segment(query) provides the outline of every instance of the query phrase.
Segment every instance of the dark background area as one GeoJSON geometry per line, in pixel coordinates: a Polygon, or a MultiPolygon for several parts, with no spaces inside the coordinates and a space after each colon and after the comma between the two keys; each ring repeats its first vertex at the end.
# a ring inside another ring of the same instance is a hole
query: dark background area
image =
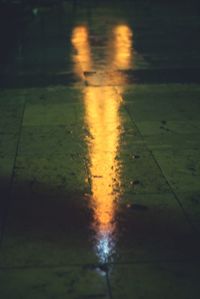
{"type": "MultiPolygon", "coordinates": [[[[109,12],[105,12],[107,16],[107,22],[127,22],[134,33],[133,44],[135,51],[141,55],[150,67],[150,71],[144,67],[140,69],[126,70],[124,75],[130,83],[160,82],[185,83],[198,83],[200,76],[200,43],[199,34],[200,30],[199,11],[199,1],[172,1],[162,2],[155,0],[116,1],[95,0],[97,1],[65,0],[0,0],[0,38],[1,42],[0,53],[0,87],[34,87],[73,83],[78,80],[73,74],[67,72],[71,63],[71,45],[70,38],[73,27],[76,22],[88,23],[88,26],[92,28],[98,17],[94,12],[97,7],[101,12],[106,8],[109,12]],[[59,24],[51,13],[52,6],[56,13],[59,24]],[[56,30],[61,32],[56,38],[56,30]]],[[[102,24],[102,32],[105,24],[102,24]]],[[[93,31],[94,35],[99,33],[93,31]]]]}

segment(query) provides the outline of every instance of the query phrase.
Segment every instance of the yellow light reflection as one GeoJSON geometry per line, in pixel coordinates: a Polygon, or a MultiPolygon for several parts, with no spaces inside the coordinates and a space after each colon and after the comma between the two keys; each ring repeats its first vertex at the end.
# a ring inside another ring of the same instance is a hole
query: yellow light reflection
{"type": "Polygon", "coordinates": [[[133,54],[133,35],[132,31],[129,26],[125,24],[121,24],[114,27],[112,33],[112,39],[110,39],[108,47],[108,55],[110,59],[109,65],[110,69],[114,71],[113,74],[112,79],[115,84],[120,92],[121,94],[123,91],[123,85],[125,85],[127,80],[125,73],[122,71],[132,68],[134,59],[133,54]]]}
{"type": "MultiPolygon", "coordinates": [[[[91,184],[92,194],[90,203],[93,210],[93,214],[94,218],[93,225],[96,235],[96,247],[97,253],[101,262],[106,262],[114,251],[115,243],[116,224],[115,220],[116,206],[119,195],[120,183],[120,166],[117,158],[120,144],[120,135],[121,121],[119,113],[119,109],[121,104],[121,98],[118,94],[113,86],[107,86],[109,82],[104,82],[103,86],[96,87],[92,86],[85,87],[84,93],[85,121],[87,127],[90,134],[87,138],[89,159],[89,168],[91,179],[91,184]]],[[[114,66],[120,69],[126,69],[131,67],[131,51],[132,43],[131,39],[132,35],[130,28],[125,25],[115,26],[113,33],[115,38],[110,40],[108,47],[114,54],[111,61],[109,56],[105,72],[114,66]]],[[[77,53],[74,58],[75,66],[75,72],[80,76],[94,64],[91,57],[91,52],[89,43],[88,30],[85,26],[79,26],[74,28],[72,35],[72,43],[77,53]]]]}
{"type": "Polygon", "coordinates": [[[92,138],[89,144],[90,168],[91,181],[94,216],[95,221],[94,226],[97,231],[97,248],[99,256],[103,262],[108,258],[107,253],[111,254],[113,247],[113,236],[115,229],[115,207],[118,194],[114,191],[120,183],[119,178],[119,166],[116,158],[118,151],[119,144],[120,118],[118,112],[120,101],[116,95],[112,87],[87,87],[85,94],[86,122],[90,131],[92,138]]]}
{"type": "Polygon", "coordinates": [[[90,169],[93,199],[94,200],[95,218],[99,226],[99,229],[103,232],[108,231],[113,220],[115,200],[116,196],[114,192],[114,187],[119,181],[118,164],[116,159],[119,143],[119,136],[120,120],[118,112],[120,101],[116,94],[111,87],[87,87],[85,91],[86,122],[92,136],[89,145],[90,165],[90,169]]]}
{"type": "Polygon", "coordinates": [[[133,60],[132,53],[132,31],[128,25],[119,25],[114,28],[113,32],[114,36],[114,52],[112,64],[118,69],[128,69],[132,67],[132,58],[133,60]]]}
{"type": "Polygon", "coordinates": [[[71,41],[75,51],[76,51],[74,55],[73,56],[74,67],[74,71],[79,77],[83,78],[83,72],[91,69],[92,65],[91,57],[91,53],[89,41],[89,35],[87,26],[82,25],[84,26],[78,26],[73,29],[71,41]]]}

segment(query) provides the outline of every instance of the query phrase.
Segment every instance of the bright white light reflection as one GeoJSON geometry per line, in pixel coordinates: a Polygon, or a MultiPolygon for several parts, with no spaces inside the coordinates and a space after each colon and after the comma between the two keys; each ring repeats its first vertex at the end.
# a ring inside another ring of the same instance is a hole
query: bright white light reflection
{"type": "Polygon", "coordinates": [[[113,239],[112,235],[108,234],[110,233],[106,233],[104,234],[100,234],[98,239],[97,248],[97,252],[101,263],[106,263],[112,252],[114,251],[115,243],[113,239]]]}

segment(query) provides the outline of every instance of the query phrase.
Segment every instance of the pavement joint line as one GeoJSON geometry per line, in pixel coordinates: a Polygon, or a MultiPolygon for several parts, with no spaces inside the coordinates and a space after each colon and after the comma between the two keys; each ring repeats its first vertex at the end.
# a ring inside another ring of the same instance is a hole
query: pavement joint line
{"type": "Polygon", "coordinates": [[[90,264],[86,263],[86,264],[68,264],[70,263],[65,264],[61,263],[63,264],[47,265],[32,265],[14,266],[0,266],[0,270],[11,270],[9,271],[14,270],[23,270],[40,269],[53,269],[69,267],[80,268],[85,267],[89,265],[91,265],[93,266],[92,269],[98,268],[99,264],[98,263],[90,264]]]}
{"type": "Polygon", "coordinates": [[[192,219],[191,219],[189,215],[186,211],[181,202],[178,195],[177,194],[175,190],[173,193],[178,203],[179,203],[183,210],[185,214],[185,216],[187,219],[187,220],[194,230],[199,236],[200,238],[200,229],[194,224],[192,219]]]}
{"type": "MultiPolygon", "coordinates": [[[[128,193],[124,193],[128,196],[129,195],[134,195],[139,196],[143,195],[147,196],[158,195],[158,196],[162,194],[163,195],[173,195],[173,193],[171,192],[162,192],[158,193],[152,192],[132,192],[128,193]]],[[[21,202],[25,201],[27,204],[27,199],[13,199],[11,196],[10,201],[11,202],[21,202]]],[[[84,163],[86,170],[87,175],[89,176],[88,178],[90,187],[91,187],[91,181],[90,177],[86,164],[87,166],[87,164],[84,158],[84,163]]],[[[41,199],[33,198],[35,199],[29,199],[28,202],[41,202],[41,199]]],[[[43,197],[42,202],[49,202],[49,199],[44,198],[43,197]]],[[[181,192],[181,194],[190,194],[190,192],[181,192]]],[[[82,195],[81,193],[80,196],[84,196],[84,191],[82,195]]],[[[61,201],[64,201],[62,198],[61,201]]],[[[53,198],[52,200],[54,200],[53,198]]]]}
{"type": "MultiPolygon", "coordinates": [[[[133,261],[117,262],[108,262],[107,265],[109,267],[113,266],[117,266],[140,265],[155,264],[169,263],[174,264],[195,263],[200,263],[200,256],[199,258],[187,259],[170,259],[146,260],[133,261]]],[[[99,263],[89,264],[88,263],[84,264],[65,264],[61,263],[63,264],[51,265],[34,265],[14,266],[0,266],[0,271],[7,270],[5,271],[20,270],[29,270],[36,269],[34,270],[45,269],[54,269],[70,267],[73,268],[80,268],[85,267],[89,265],[93,265],[92,269],[97,269],[100,265],[99,263]]]]}
{"type": "Polygon", "coordinates": [[[195,263],[199,262],[200,264],[200,257],[196,258],[197,257],[190,259],[158,259],[146,260],[130,261],[132,260],[121,262],[117,262],[109,263],[109,266],[113,266],[128,265],[140,265],[153,264],[158,263],[156,264],[163,263],[179,264],[188,263],[195,263]]]}
{"type": "Polygon", "coordinates": [[[25,95],[24,102],[21,117],[21,119],[18,132],[18,139],[16,144],[16,148],[14,157],[12,171],[9,184],[8,190],[8,194],[6,198],[5,211],[2,222],[0,234],[0,250],[2,247],[3,240],[5,235],[7,218],[9,213],[9,210],[11,202],[12,194],[12,188],[15,175],[15,171],[17,156],[18,156],[19,146],[21,138],[22,132],[24,115],[25,111],[27,95],[26,97],[25,95]]]}
{"type": "MultiPolygon", "coordinates": [[[[199,234],[200,232],[196,226],[195,226],[184,208],[175,191],[172,187],[169,181],[165,175],[161,167],[155,157],[152,150],[150,149],[149,148],[147,144],[145,142],[145,146],[150,153],[154,161],[158,167],[161,172],[161,173],[165,179],[166,182],[172,193],[173,194],[176,201],[181,209],[184,216],[186,220],[191,227],[194,231],[195,232],[199,234]]],[[[128,110],[126,106],[125,107],[125,108],[131,119],[134,125],[135,125],[139,132],[141,132],[140,131],[136,123],[133,119],[128,110]]],[[[142,138],[144,139],[143,135],[141,133],[142,138]]]]}
{"type": "Polygon", "coordinates": [[[166,182],[168,185],[172,193],[173,194],[176,201],[181,209],[186,220],[191,227],[194,231],[196,233],[199,235],[200,235],[200,230],[195,226],[193,222],[190,218],[190,217],[186,211],[184,207],[176,193],[176,192],[172,187],[169,181],[165,175],[163,171],[155,157],[153,153],[154,152],[150,150],[151,155],[154,161],[159,168],[166,181],[166,182]]]}
{"type": "MultiPolygon", "coordinates": [[[[144,146],[150,153],[154,161],[158,167],[161,172],[161,173],[165,179],[166,182],[171,191],[172,195],[173,194],[176,201],[181,209],[186,220],[191,227],[193,229],[195,233],[199,234],[200,232],[200,230],[195,226],[193,222],[190,218],[188,214],[184,208],[175,191],[172,187],[169,181],[165,175],[163,171],[155,157],[152,150],[150,149],[149,149],[148,145],[144,141],[144,146]]],[[[130,114],[128,110],[126,105],[124,105],[124,107],[132,122],[138,131],[142,139],[145,141],[145,140],[139,129],[139,128],[134,120],[130,114]]],[[[118,91],[116,87],[115,89],[117,94],[121,97],[122,101],[124,101],[122,96],[118,91]]]]}
{"type": "Polygon", "coordinates": [[[112,289],[109,276],[109,271],[110,270],[106,271],[106,282],[108,290],[108,294],[110,298],[110,299],[114,299],[112,291],[112,289]]]}
{"type": "Polygon", "coordinates": [[[137,196],[142,195],[151,195],[149,196],[156,195],[162,195],[160,194],[165,195],[171,195],[174,193],[170,192],[155,192],[157,193],[153,192],[137,192],[131,191],[133,192],[128,192],[124,194],[129,195],[137,195],[135,196],[139,195],[137,196]]]}

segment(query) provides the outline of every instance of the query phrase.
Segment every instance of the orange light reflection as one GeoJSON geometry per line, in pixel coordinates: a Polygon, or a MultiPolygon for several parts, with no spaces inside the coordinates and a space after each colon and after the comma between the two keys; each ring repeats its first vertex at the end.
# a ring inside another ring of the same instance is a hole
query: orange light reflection
{"type": "Polygon", "coordinates": [[[98,254],[104,262],[107,257],[105,253],[105,247],[111,251],[112,249],[112,239],[115,228],[115,224],[114,220],[115,216],[115,207],[117,198],[117,194],[113,190],[120,184],[119,177],[119,168],[118,161],[116,160],[119,144],[119,136],[120,120],[118,112],[120,101],[117,97],[115,92],[112,87],[86,87],[85,94],[86,122],[93,138],[90,141],[89,145],[90,167],[93,206],[95,223],[94,226],[97,232],[97,237],[98,241],[97,246],[98,254]]]}
{"type": "Polygon", "coordinates": [[[131,68],[132,60],[133,59],[132,54],[132,35],[133,37],[132,31],[128,25],[119,25],[114,28],[113,32],[114,36],[114,52],[112,64],[115,68],[120,69],[127,69],[131,68]]]}
{"type": "Polygon", "coordinates": [[[86,26],[82,25],[83,26],[78,26],[73,29],[71,41],[75,51],[76,51],[74,55],[73,56],[74,68],[74,72],[81,78],[83,78],[83,72],[91,69],[92,66],[91,53],[89,41],[89,36],[88,29],[86,26]]]}
{"type": "MultiPolygon", "coordinates": [[[[90,133],[87,140],[89,157],[89,168],[91,179],[91,186],[92,192],[91,203],[94,218],[93,227],[96,233],[96,247],[97,253],[101,262],[106,262],[113,252],[115,245],[115,239],[116,225],[115,221],[116,205],[119,196],[120,182],[120,166],[117,157],[119,149],[121,121],[119,114],[119,110],[121,103],[121,99],[113,86],[108,86],[106,81],[103,86],[96,87],[92,86],[85,87],[84,92],[85,120],[86,125],[90,133]]],[[[108,56],[108,63],[105,71],[114,66],[115,68],[122,69],[130,68],[131,62],[132,33],[129,27],[125,25],[119,25],[114,28],[114,38],[109,41],[108,47],[113,55],[111,60],[108,56]]],[[[90,68],[93,64],[89,42],[87,26],[79,26],[74,28],[72,35],[72,43],[77,53],[74,58],[75,66],[74,72],[82,78],[82,73],[90,68]]]]}

